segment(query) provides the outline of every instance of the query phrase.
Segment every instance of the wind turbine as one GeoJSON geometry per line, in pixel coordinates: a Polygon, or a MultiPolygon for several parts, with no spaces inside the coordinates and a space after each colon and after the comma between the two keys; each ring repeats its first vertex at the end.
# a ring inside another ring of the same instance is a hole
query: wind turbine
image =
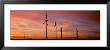
{"type": "Polygon", "coordinates": [[[76,38],[79,39],[78,36],[78,29],[76,25],[76,38]]]}
{"type": "Polygon", "coordinates": [[[46,40],[47,38],[47,27],[48,23],[46,22],[48,22],[47,15],[47,11],[46,13],[45,22],[43,24],[45,23],[46,25],[46,40]]]}
{"type": "Polygon", "coordinates": [[[62,38],[62,26],[61,28],[61,40],[62,38]]]}
{"type": "Polygon", "coordinates": [[[57,38],[57,25],[55,20],[55,25],[54,26],[56,29],[56,40],[57,38]]]}

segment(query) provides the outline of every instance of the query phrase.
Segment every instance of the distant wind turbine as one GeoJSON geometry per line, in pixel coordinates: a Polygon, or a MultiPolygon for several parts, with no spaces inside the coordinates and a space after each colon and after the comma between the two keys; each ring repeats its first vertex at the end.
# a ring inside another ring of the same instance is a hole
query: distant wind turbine
{"type": "Polygon", "coordinates": [[[48,26],[47,21],[48,23],[47,15],[47,11],[46,13],[45,22],[42,24],[46,23],[46,40],[47,38],[47,24],[48,26]]]}
{"type": "Polygon", "coordinates": [[[76,39],[79,39],[78,33],[78,29],[76,25],[76,39]]]}
{"type": "Polygon", "coordinates": [[[56,40],[57,38],[57,25],[55,20],[55,25],[54,26],[56,29],[56,40]]]}
{"type": "Polygon", "coordinates": [[[61,40],[62,38],[62,26],[61,28],[61,40]]]}

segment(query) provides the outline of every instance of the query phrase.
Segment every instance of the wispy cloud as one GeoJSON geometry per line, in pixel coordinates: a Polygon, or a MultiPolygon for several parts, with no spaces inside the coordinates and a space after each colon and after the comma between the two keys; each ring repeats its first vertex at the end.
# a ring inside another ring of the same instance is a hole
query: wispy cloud
{"type": "MultiPolygon", "coordinates": [[[[63,28],[63,30],[66,34],[66,32],[69,33],[73,33],[73,30],[74,32],[76,26],[78,26],[78,28],[80,31],[83,30],[82,33],[84,30],[87,31],[100,32],[100,11],[65,11],[67,10],[63,11],[55,11],[49,10],[51,11],[47,11],[48,21],[49,19],[48,24],[48,32],[50,33],[54,33],[55,31],[54,25],[55,21],[56,21],[58,28],[58,32],[60,32],[60,27],[62,26],[63,28]]],[[[45,24],[42,24],[45,22],[45,18],[46,12],[42,10],[43,11],[38,10],[32,11],[34,10],[11,10],[11,31],[14,32],[14,31],[18,33],[20,31],[25,31],[23,32],[27,31],[27,33],[30,29],[30,31],[32,30],[33,32],[44,33],[45,33],[45,24]]]]}

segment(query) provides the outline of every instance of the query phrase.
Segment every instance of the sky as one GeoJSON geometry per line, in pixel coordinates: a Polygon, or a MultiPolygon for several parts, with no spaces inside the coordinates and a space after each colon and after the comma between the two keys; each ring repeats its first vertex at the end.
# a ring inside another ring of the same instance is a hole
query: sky
{"type": "Polygon", "coordinates": [[[57,26],[57,38],[58,38],[62,37],[60,36],[61,32],[60,28],[62,27],[63,32],[62,30],[63,36],[64,38],[71,37],[75,37],[76,35],[75,30],[77,27],[79,34],[80,38],[88,38],[88,32],[90,32],[92,37],[98,37],[99,39],[100,31],[100,11],[96,10],[98,11],[94,10],[95,11],[87,10],[89,11],[85,10],[80,11],[82,10],[77,11],[79,10],[11,10],[10,13],[11,11],[10,17],[11,15],[11,38],[23,38],[23,37],[25,33],[28,37],[26,38],[31,38],[29,37],[39,39],[45,39],[45,24],[43,24],[45,21],[46,14],[47,12],[48,26],[48,38],[52,39],[56,38],[56,29],[57,26]],[[55,27],[54,28],[55,22],[56,21],[56,27],[55,27]]]}

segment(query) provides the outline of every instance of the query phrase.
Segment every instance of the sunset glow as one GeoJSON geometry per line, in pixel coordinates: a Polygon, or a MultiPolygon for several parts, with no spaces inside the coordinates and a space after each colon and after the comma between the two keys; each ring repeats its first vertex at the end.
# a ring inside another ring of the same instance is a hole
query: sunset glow
{"type": "Polygon", "coordinates": [[[14,40],[21,39],[35,39],[33,40],[42,39],[47,39],[45,38],[46,36],[46,28],[45,30],[46,24],[44,23],[45,21],[46,14],[47,12],[48,26],[48,31],[47,29],[48,34],[47,34],[48,39],[61,39],[61,26],[62,28],[62,38],[65,39],[75,39],[77,35],[76,34],[76,29],[77,27],[78,34],[78,38],[81,39],[85,40],[86,39],[92,39],[96,40],[95,39],[99,40],[100,38],[100,11],[97,10],[93,11],[85,10],[87,11],[82,10],[84,11],[79,10],[81,11],[76,10],[78,11],[74,10],[75,11],[71,10],[45,10],[47,11],[43,10],[11,10],[10,13],[11,11],[10,17],[11,15],[11,29],[10,27],[11,31],[11,39],[16,39],[14,40]],[[57,35],[56,32],[56,28],[57,26],[57,35]],[[55,25],[55,20],[56,21],[56,27],[55,25]]]}

